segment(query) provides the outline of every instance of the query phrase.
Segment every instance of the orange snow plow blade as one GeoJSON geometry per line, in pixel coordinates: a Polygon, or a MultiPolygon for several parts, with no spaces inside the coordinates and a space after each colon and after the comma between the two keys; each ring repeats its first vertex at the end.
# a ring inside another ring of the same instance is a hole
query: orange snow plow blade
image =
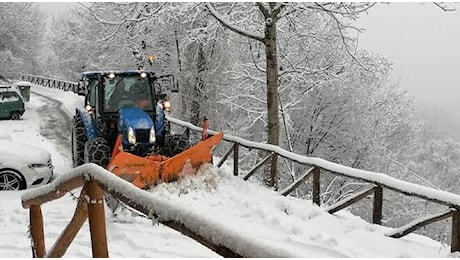
{"type": "Polygon", "coordinates": [[[224,133],[219,133],[209,138],[170,158],[160,155],[149,155],[145,157],[140,157],[123,151],[117,152],[107,167],[107,169],[116,175],[132,183],[139,188],[147,188],[157,184],[161,180],[165,182],[175,181],[183,175],[190,174],[194,174],[203,163],[211,163],[212,159],[212,151],[222,139],[224,133]]]}

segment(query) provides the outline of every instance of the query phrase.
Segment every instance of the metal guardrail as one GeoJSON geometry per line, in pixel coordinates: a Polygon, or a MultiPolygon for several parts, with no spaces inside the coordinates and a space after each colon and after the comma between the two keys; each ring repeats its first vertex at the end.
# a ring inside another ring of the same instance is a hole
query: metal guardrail
{"type": "Polygon", "coordinates": [[[77,94],[85,93],[85,87],[77,82],[66,81],[52,78],[34,75],[28,74],[21,76],[22,81],[23,80],[28,81],[34,84],[40,85],[46,87],[58,89],[65,91],[69,91],[73,92],[77,94]]]}

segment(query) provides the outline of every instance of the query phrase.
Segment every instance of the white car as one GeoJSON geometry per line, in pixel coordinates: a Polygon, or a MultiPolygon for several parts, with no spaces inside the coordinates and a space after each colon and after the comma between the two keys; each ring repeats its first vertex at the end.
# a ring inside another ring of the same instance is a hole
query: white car
{"type": "Polygon", "coordinates": [[[48,183],[52,180],[54,167],[51,160],[51,154],[47,151],[41,148],[24,144],[10,142],[4,140],[0,140],[0,190],[18,190],[41,186],[48,183]]]}

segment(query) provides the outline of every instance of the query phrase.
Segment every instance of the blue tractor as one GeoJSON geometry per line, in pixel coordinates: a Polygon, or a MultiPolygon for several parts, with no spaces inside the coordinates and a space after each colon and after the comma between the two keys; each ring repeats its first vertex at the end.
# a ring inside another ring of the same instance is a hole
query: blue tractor
{"type": "Polygon", "coordinates": [[[146,70],[124,70],[122,71],[91,71],[83,73],[81,82],[82,86],[80,95],[85,95],[84,108],[77,108],[73,119],[72,136],[72,155],[74,167],[87,163],[95,163],[103,167],[140,188],[146,188],[161,181],[173,181],[183,174],[185,168],[197,169],[202,163],[212,163],[212,151],[222,138],[223,134],[219,133],[192,146],[186,131],[182,134],[172,134],[165,115],[171,108],[170,100],[164,92],[167,88],[172,92],[179,91],[172,75],[158,76],[152,71],[146,70]]]}
{"type": "Polygon", "coordinates": [[[173,92],[177,92],[172,75],[157,77],[153,71],[125,70],[123,71],[91,71],[83,73],[81,82],[84,86],[84,93],[78,93],[85,96],[85,108],[77,108],[73,121],[72,136],[72,155],[74,167],[89,162],[96,163],[104,167],[108,165],[110,158],[110,152],[113,151],[116,140],[119,134],[121,135],[121,142],[124,151],[128,151],[140,157],[153,152],[170,157],[190,147],[187,136],[181,135],[169,135],[169,125],[164,114],[170,110],[170,102],[167,96],[161,92],[168,88],[173,92]]]}

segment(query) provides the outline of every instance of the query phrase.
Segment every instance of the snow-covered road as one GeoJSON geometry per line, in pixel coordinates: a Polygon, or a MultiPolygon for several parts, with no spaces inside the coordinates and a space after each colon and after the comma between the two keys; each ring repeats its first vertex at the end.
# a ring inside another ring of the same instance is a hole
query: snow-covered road
{"type": "MultiPolygon", "coordinates": [[[[194,224],[205,228],[210,224],[223,232],[232,232],[236,236],[241,236],[241,240],[230,240],[225,242],[234,244],[242,251],[252,251],[252,256],[305,257],[451,257],[459,254],[451,254],[449,246],[440,244],[426,237],[412,234],[400,239],[389,238],[383,235],[391,229],[384,227],[370,224],[346,211],[331,215],[310,202],[281,196],[268,189],[262,188],[233,176],[230,168],[225,165],[220,169],[206,167],[196,177],[188,177],[174,183],[160,184],[151,190],[151,195],[184,208],[184,214],[198,216],[194,224]]],[[[109,252],[110,257],[219,257],[215,253],[177,232],[139,216],[135,217],[128,210],[114,216],[106,209],[109,252]]],[[[0,121],[0,138],[40,146],[51,152],[58,176],[67,172],[71,169],[70,156],[66,138],[70,139],[70,132],[66,135],[66,129],[60,132],[56,129],[45,133],[40,122],[53,119],[48,117],[54,109],[47,110],[49,101],[33,93],[54,97],[62,103],[62,110],[69,116],[73,114],[73,107],[82,105],[81,97],[56,90],[39,87],[35,87],[26,111],[21,121],[0,121]]],[[[30,257],[31,253],[28,235],[28,211],[21,207],[20,197],[23,192],[3,192],[0,196],[0,257],[30,257]]],[[[42,206],[45,224],[45,239],[48,250],[73,215],[76,204],[71,195],[66,196],[42,206]]],[[[66,254],[65,257],[91,257],[91,246],[88,224],[85,224],[66,254]]]]}

